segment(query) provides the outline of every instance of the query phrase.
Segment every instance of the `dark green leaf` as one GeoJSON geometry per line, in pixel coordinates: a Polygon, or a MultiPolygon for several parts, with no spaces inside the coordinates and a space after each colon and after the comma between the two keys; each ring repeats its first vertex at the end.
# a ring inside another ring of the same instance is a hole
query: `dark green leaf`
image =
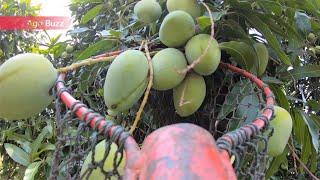
{"type": "Polygon", "coordinates": [[[100,13],[104,6],[103,4],[100,4],[91,9],[83,16],[81,20],[81,24],[85,24],[91,20],[92,19],[96,17],[100,13]]]}
{"type": "Polygon", "coordinates": [[[307,77],[320,77],[320,65],[304,65],[306,66],[297,67],[293,69],[288,72],[284,73],[283,73],[279,76],[284,79],[293,79],[297,80],[306,78],[307,77]]]}
{"type": "Polygon", "coordinates": [[[315,100],[310,100],[306,103],[308,103],[308,106],[310,106],[312,110],[317,112],[320,111],[320,102],[319,102],[315,100]]]}
{"type": "Polygon", "coordinates": [[[107,51],[112,49],[116,45],[116,41],[115,40],[103,39],[92,45],[88,47],[88,48],[81,52],[81,53],[77,58],[77,60],[82,60],[90,57],[99,53],[103,51],[107,51]]]}
{"type": "Polygon", "coordinates": [[[300,112],[304,120],[308,127],[309,131],[310,134],[312,138],[312,143],[314,148],[318,153],[319,145],[319,130],[320,130],[315,123],[306,113],[301,110],[300,112]]]}
{"type": "Polygon", "coordinates": [[[247,20],[264,35],[267,40],[269,45],[275,50],[282,61],[287,65],[291,65],[291,61],[290,60],[287,56],[282,50],[280,44],[277,39],[274,35],[270,29],[267,24],[266,24],[255,14],[250,13],[242,11],[243,12],[239,15],[246,17],[247,20]]]}
{"type": "Polygon", "coordinates": [[[288,111],[290,111],[290,105],[286,96],[284,92],[281,88],[281,86],[273,85],[269,85],[274,94],[279,105],[288,111]]]}
{"type": "Polygon", "coordinates": [[[268,169],[267,170],[266,175],[266,179],[268,179],[277,172],[278,172],[280,167],[287,159],[287,157],[286,157],[289,151],[290,150],[286,147],[283,153],[280,155],[274,158],[271,163],[268,169]]]}
{"type": "Polygon", "coordinates": [[[312,114],[311,113],[310,117],[319,129],[320,129],[320,117],[316,115],[312,114]]]}
{"type": "Polygon", "coordinates": [[[230,42],[226,42],[220,43],[220,48],[230,54],[233,59],[241,66],[245,69],[247,70],[251,70],[253,68],[254,62],[258,61],[257,60],[257,56],[254,49],[249,45],[243,42],[231,41],[230,42]]]}
{"type": "Polygon", "coordinates": [[[281,85],[284,83],[282,81],[274,77],[268,76],[264,76],[263,78],[262,76],[262,81],[268,84],[276,84],[281,85]]]}
{"type": "Polygon", "coordinates": [[[32,149],[31,154],[33,158],[35,158],[34,155],[38,152],[39,148],[40,147],[42,142],[49,133],[49,130],[47,125],[45,128],[43,128],[41,132],[38,136],[32,143],[31,147],[32,149]]]}

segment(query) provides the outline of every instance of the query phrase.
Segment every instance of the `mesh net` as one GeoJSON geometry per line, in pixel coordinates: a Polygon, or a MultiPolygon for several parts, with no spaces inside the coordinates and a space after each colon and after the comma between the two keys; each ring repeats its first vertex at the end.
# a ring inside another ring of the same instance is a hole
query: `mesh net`
{"type": "MultiPolygon", "coordinates": [[[[188,122],[196,124],[208,130],[213,136],[216,139],[227,133],[238,129],[242,126],[250,123],[258,117],[265,104],[265,97],[262,91],[256,85],[246,78],[242,76],[225,69],[220,68],[214,75],[205,77],[207,88],[207,94],[204,102],[198,111],[193,115],[187,118],[182,118],[176,115],[173,104],[172,95],[172,91],[159,92],[157,91],[152,91],[138,127],[133,136],[138,143],[142,143],[146,136],[160,127],[176,123],[188,122]]],[[[124,156],[122,147],[119,148],[112,143],[112,140],[92,130],[88,125],[76,117],[73,111],[64,106],[56,94],[56,112],[58,135],[57,147],[54,154],[51,174],[50,179],[89,179],[93,178],[112,179],[119,179],[123,173],[123,160],[124,156]]],[[[231,160],[233,164],[239,179],[263,179],[265,174],[267,158],[267,143],[272,131],[268,126],[263,133],[257,133],[257,136],[250,138],[236,147],[227,150],[233,155],[231,160]]],[[[108,64],[99,64],[89,67],[85,67],[73,72],[68,75],[66,85],[73,96],[84,103],[94,111],[104,115],[108,113],[104,103],[102,90],[104,82],[104,78],[108,69],[108,64]]],[[[112,119],[114,123],[120,125],[128,130],[132,122],[139,107],[139,102],[131,110],[112,119]]],[[[243,136],[241,133],[237,136],[243,136]]]]}

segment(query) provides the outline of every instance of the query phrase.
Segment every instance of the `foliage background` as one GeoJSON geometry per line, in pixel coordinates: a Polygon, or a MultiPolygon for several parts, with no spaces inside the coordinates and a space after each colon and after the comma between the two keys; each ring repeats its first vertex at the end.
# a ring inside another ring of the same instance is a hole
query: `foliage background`
{"type": "MultiPolygon", "coordinates": [[[[266,175],[272,179],[287,179],[291,178],[310,179],[310,172],[320,178],[319,147],[320,109],[319,101],[320,89],[320,54],[315,52],[313,48],[320,45],[320,38],[312,40],[308,37],[309,33],[314,33],[316,37],[320,36],[320,0],[314,0],[207,0],[213,13],[215,21],[216,38],[219,42],[240,41],[252,46],[254,42],[265,42],[271,56],[267,71],[261,78],[271,87],[276,96],[278,104],[290,112],[294,120],[294,127],[290,141],[283,155],[273,159],[270,158],[266,175]]],[[[138,22],[132,11],[134,4],[137,0],[73,0],[70,5],[75,21],[74,29],[68,33],[73,40],[65,42],[60,42],[59,37],[34,36],[38,32],[12,31],[0,31],[0,62],[22,52],[35,52],[45,54],[58,68],[102,53],[119,49],[126,49],[139,46],[142,40],[147,38],[154,43],[156,48],[163,48],[156,35],[161,23],[156,23],[146,26],[138,22]],[[68,43],[73,45],[76,49],[67,55],[62,57],[68,43]],[[46,46],[46,50],[39,50],[39,44],[46,46]]],[[[54,113],[54,103],[46,111],[35,117],[22,122],[7,122],[1,121],[1,134],[0,151],[2,155],[1,177],[9,179],[27,177],[31,179],[47,179],[50,170],[53,152],[56,140],[56,129],[54,113]]],[[[209,130],[216,138],[226,131],[227,123],[211,129],[210,122],[217,120],[209,114],[211,108],[204,105],[194,116],[184,119],[178,117],[172,109],[171,94],[166,92],[152,94],[139,127],[134,136],[141,142],[146,135],[161,126],[178,122],[191,122],[199,125],[209,130]]],[[[102,85],[109,64],[100,64],[82,69],[73,73],[69,83],[79,85],[73,88],[75,96],[100,113],[105,114],[106,110],[102,96],[102,85]]],[[[1,4],[0,15],[36,15],[40,7],[30,7],[30,1],[3,0],[1,4]]],[[[207,14],[197,19],[201,32],[210,33],[210,22],[207,14]]],[[[138,106],[123,117],[128,120],[125,126],[129,128],[138,106]]],[[[224,52],[222,60],[234,63],[240,62],[224,52]]],[[[159,0],[164,12],[162,20],[166,13],[165,0],[159,0]]],[[[244,58],[246,49],[240,49],[244,58]]],[[[220,86],[218,82],[212,85],[220,86]]],[[[214,75],[205,79],[214,78],[214,75]]],[[[233,48],[232,44],[228,45],[233,48]]]]}

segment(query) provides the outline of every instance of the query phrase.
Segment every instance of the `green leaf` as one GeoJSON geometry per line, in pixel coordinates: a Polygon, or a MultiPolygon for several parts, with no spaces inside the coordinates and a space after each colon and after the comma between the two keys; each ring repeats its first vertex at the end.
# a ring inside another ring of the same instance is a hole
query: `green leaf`
{"type": "MultiPolygon", "coordinates": [[[[301,159],[304,164],[306,164],[307,163],[309,159],[311,154],[312,154],[312,144],[310,134],[308,133],[305,133],[304,136],[305,136],[304,139],[302,146],[301,155],[301,159]]],[[[300,168],[301,171],[303,171],[303,168],[300,168]]],[[[305,131],[307,132],[307,130],[305,131]]]]}
{"type": "Polygon", "coordinates": [[[81,52],[81,53],[77,58],[77,60],[82,60],[90,57],[99,53],[103,51],[107,51],[110,50],[116,46],[116,41],[114,40],[107,39],[103,39],[88,47],[88,48],[81,52]]]}
{"type": "Polygon", "coordinates": [[[293,129],[295,137],[300,146],[300,148],[303,148],[304,141],[305,137],[305,133],[307,129],[306,124],[305,124],[302,116],[298,109],[294,108],[296,109],[293,109],[292,118],[293,116],[293,125],[294,123],[293,129]]]}
{"type": "Polygon", "coordinates": [[[89,22],[92,19],[96,17],[100,13],[104,6],[104,4],[99,4],[101,5],[98,5],[91,9],[83,16],[81,20],[81,24],[85,24],[89,22]]]}
{"type": "Polygon", "coordinates": [[[312,114],[311,113],[310,117],[319,129],[320,129],[320,117],[316,115],[312,114]]]}
{"type": "Polygon", "coordinates": [[[306,14],[301,12],[296,11],[295,14],[296,26],[297,24],[298,29],[305,33],[310,32],[312,30],[311,27],[310,17],[306,14]]]}
{"type": "Polygon", "coordinates": [[[233,59],[241,66],[245,69],[247,70],[251,70],[253,66],[255,61],[257,61],[257,56],[254,49],[249,45],[243,42],[233,41],[229,41],[231,42],[226,42],[220,43],[220,48],[225,51],[232,56],[233,59]]]}
{"type": "Polygon", "coordinates": [[[320,65],[304,65],[306,66],[297,67],[293,69],[288,72],[280,74],[280,77],[284,79],[294,79],[296,80],[303,79],[307,77],[320,77],[320,65]]]}
{"type": "Polygon", "coordinates": [[[285,163],[285,162],[287,159],[287,157],[286,157],[289,151],[290,150],[286,147],[283,153],[280,155],[274,158],[271,163],[268,169],[267,170],[266,175],[266,179],[268,179],[277,172],[278,172],[281,165],[281,164],[285,163]]]}
{"type": "Polygon", "coordinates": [[[258,97],[256,94],[252,94],[247,96],[246,96],[242,99],[237,108],[236,115],[239,119],[239,121],[235,120],[231,122],[229,126],[231,131],[236,129],[245,124],[249,124],[250,123],[257,118],[258,115],[260,110],[260,102],[258,97]]]}
{"type": "Polygon", "coordinates": [[[41,132],[38,136],[32,143],[31,147],[32,149],[31,154],[34,160],[34,158],[37,158],[33,156],[37,153],[38,149],[39,151],[39,147],[40,147],[42,142],[49,133],[49,129],[48,128],[50,127],[46,126],[47,127],[43,128],[41,132]]]}
{"type": "Polygon", "coordinates": [[[244,82],[239,82],[234,85],[231,91],[227,95],[219,113],[217,117],[219,119],[223,119],[236,108],[240,101],[243,97],[249,94],[251,82],[246,81],[244,82]]]}
{"type": "Polygon", "coordinates": [[[320,130],[311,118],[306,113],[301,110],[300,111],[300,112],[304,120],[308,127],[309,131],[310,134],[312,138],[312,143],[314,148],[318,153],[319,145],[319,130],[320,130]]]}
{"type": "Polygon", "coordinates": [[[315,100],[310,100],[306,103],[308,103],[308,106],[310,106],[312,110],[317,112],[320,111],[320,102],[319,102],[315,100]]]}
{"type": "Polygon", "coordinates": [[[30,164],[29,155],[24,151],[20,148],[15,145],[7,143],[5,143],[4,146],[7,153],[14,161],[22,165],[27,167],[30,164]]]}
{"type": "Polygon", "coordinates": [[[268,43],[276,52],[282,61],[287,65],[291,65],[290,59],[288,57],[282,50],[280,44],[277,39],[274,35],[270,29],[267,24],[266,24],[254,13],[249,13],[244,11],[240,11],[243,13],[238,14],[245,17],[249,22],[252,25],[258,30],[262,33],[268,42],[268,43]]]}
{"type": "Polygon", "coordinates": [[[221,24],[220,22],[219,27],[220,25],[223,32],[220,32],[224,34],[222,35],[225,36],[231,37],[235,39],[242,39],[242,41],[247,43],[251,44],[252,40],[248,37],[248,34],[244,30],[239,24],[239,23],[231,19],[227,19],[229,20],[224,20],[221,24]]]}
{"type": "Polygon", "coordinates": [[[25,171],[24,177],[23,180],[34,180],[39,168],[42,163],[41,161],[37,161],[39,162],[35,162],[29,165],[25,171]]]}
{"type": "Polygon", "coordinates": [[[281,15],[282,11],[282,7],[283,8],[280,3],[273,0],[257,0],[257,2],[260,6],[263,9],[269,14],[275,13],[277,15],[281,15]]]}
{"type": "Polygon", "coordinates": [[[272,85],[273,84],[269,85],[270,88],[274,94],[279,105],[288,111],[290,111],[290,105],[286,96],[284,92],[281,88],[281,86],[273,85],[272,85]]]}
{"type": "Polygon", "coordinates": [[[262,81],[266,83],[267,84],[276,84],[280,85],[284,84],[282,81],[274,77],[268,76],[264,76],[263,78],[262,76],[262,81]]]}

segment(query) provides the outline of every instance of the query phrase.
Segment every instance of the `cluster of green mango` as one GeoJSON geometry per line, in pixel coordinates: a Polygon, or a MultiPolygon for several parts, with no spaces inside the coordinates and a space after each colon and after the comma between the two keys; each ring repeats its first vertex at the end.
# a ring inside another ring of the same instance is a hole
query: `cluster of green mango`
{"type": "MultiPolygon", "coordinates": [[[[217,41],[208,34],[200,34],[196,35],[194,18],[201,15],[202,9],[196,0],[167,0],[167,8],[169,12],[163,20],[159,32],[160,41],[168,47],[160,51],[152,58],[153,69],[154,73],[153,89],[161,91],[173,89],[173,93],[174,105],[177,113],[183,117],[189,116],[198,110],[204,100],[206,92],[206,85],[203,76],[209,75],[215,72],[220,62],[221,52],[217,41]],[[194,67],[192,72],[186,73],[184,72],[190,64],[202,57],[200,61],[194,67]],[[181,47],[185,47],[185,54],[178,49],[176,49],[181,47]],[[205,53],[209,40],[211,44],[207,52],[205,53]]],[[[136,50],[128,50],[119,55],[110,66],[106,78],[104,89],[104,95],[106,104],[111,111],[120,112],[126,111],[130,108],[140,99],[147,86],[148,80],[148,61],[144,53],[136,50]]],[[[150,23],[158,20],[162,12],[161,6],[154,0],[142,0],[135,5],[134,11],[139,20],[146,23],[150,23]]]]}

